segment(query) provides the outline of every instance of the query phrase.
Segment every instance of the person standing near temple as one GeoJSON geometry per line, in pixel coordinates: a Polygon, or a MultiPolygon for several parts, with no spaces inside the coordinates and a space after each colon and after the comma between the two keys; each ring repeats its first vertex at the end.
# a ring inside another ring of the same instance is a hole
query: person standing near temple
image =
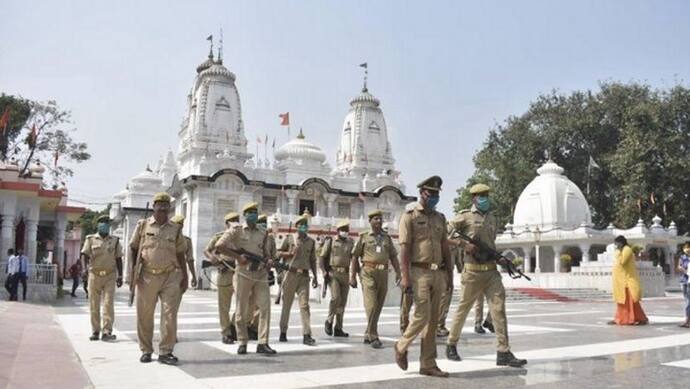
{"type": "Polygon", "coordinates": [[[79,281],[82,274],[82,267],[81,263],[78,259],[68,270],[73,282],[72,285],[71,294],[70,292],[71,297],[77,297],[75,293],[79,285],[79,281]]]}
{"type": "Polygon", "coordinates": [[[21,283],[22,285],[22,292],[23,300],[26,301],[27,289],[28,263],[29,259],[24,253],[23,249],[19,248],[16,255],[19,267],[18,271],[15,275],[15,281],[14,279],[15,287],[15,295],[18,290],[18,284],[21,283]]]}
{"type": "Polygon", "coordinates": [[[685,328],[690,328],[690,288],[688,282],[688,271],[690,267],[690,241],[684,243],[683,248],[683,252],[680,256],[677,268],[677,271],[681,273],[680,282],[685,302],[685,307],[684,311],[685,317],[685,322],[678,326],[685,328]]]}
{"type": "Polygon", "coordinates": [[[9,248],[7,252],[8,257],[6,270],[7,276],[5,282],[5,287],[9,295],[9,301],[17,301],[17,288],[16,275],[19,269],[18,263],[18,259],[15,255],[14,249],[9,248]]]}
{"type": "Polygon", "coordinates": [[[639,276],[634,254],[625,237],[620,235],[613,240],[616,247],[614,264],[612,270],[613,292],[613,297],[617,307],[614,319],[606,324],[627,325],[644,325],[648,324],[648,320],[640,304],[642,293],[639,276]]]}

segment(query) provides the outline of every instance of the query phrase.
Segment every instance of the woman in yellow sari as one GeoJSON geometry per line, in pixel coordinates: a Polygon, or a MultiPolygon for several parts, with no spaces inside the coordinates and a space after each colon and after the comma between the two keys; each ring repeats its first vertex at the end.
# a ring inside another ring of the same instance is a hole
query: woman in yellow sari
{"type": "Polygon", "coordinates": [[[630,325],[644,325],[648,324],[648,320],[640,304],[642,292],[634,254],[625,237],[621,235],[615,238],[614,243],[616,246],[615,259],[612,271],[613,289],[613,298],[617,305],[617,308],[614,320],[607,324],[630,325]]]}

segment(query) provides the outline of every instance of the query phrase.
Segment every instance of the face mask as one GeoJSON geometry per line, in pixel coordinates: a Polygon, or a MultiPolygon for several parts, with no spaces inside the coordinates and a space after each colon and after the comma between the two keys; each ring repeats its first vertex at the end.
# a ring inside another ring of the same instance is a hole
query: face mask
{"type": "Polygon", "coordinates": [[[298,232],[306,234],[308,230],[308,226],[303,224],[302,224],[297,227],[298,232]]]}
{"type": "Polygon", "coordinates": [[[349,234],[348,231],[339,231],[339,233],[338,231],[339,237],[343,238],[347,238],[349,234]]]}
{"type": "Polygon", "coordinates": [[[434,209],[438,203],[440,199],[440,196],[430,196],[429,198],[428,196],[426,203],[429,209],[434,209]]]}
{"type": "Polygon", "coordinates": [[[110,228],[109,224],[105,223],[99,223],[97,226],[97,230],[100,235],[108,235],[109,233],[110,228]]]}
{"type": "Polygon", "coordinates": [[[245,218],[248,223],[256,223],[258,219],[258,213],[252,212],[245,215],[245,218]]]}
{"type": "Polygon", "coordinates": [[[482,196],[477,199],[476,205],[478,210],[485,213],[489,210],[491,205],[490,202],[489,198],[484,196],[482,196]]]}

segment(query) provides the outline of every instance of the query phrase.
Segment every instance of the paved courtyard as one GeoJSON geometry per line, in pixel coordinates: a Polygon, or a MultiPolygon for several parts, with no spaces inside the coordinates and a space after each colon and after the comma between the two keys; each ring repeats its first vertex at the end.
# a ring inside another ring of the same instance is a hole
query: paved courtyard
{"type": "Polygon", "coordinates": [[[380,332],[385,348],[377,351],[362,344],[365,316],[362,308],[346,311],[346,329],[352,336],[344,340],[327,337],[323,332],[326,304],[312,303],[312,327],[318,345],[314,347],[302,346],[298,312],[293,309],[288,343],[278,343],[279,306],[272,304],[271,344],[278,352],[277,356],[267,357],[254,354],[255,346],[251,341],[248,355],[238,357],[235,346],[220,343],[216,310],[216,293],[208,291],[193,291],[185,295],[179,317],[179,343],[174,351],[181,363],[175,367],[153,363],[146,365],[137,362],[140,354],[136,341],[135,310],[126,305],[126,295],[123,291],[117,295],[116,318],[117,343],[91,342],[86,299],[68,297],[52,309],[55,321],[70,340],[63,347],[62,357],[69,358],[75,353],[92,385],[97,388],[150,387],[181,388],[210,388],[247,387],[252,388],[354,387],[375,388],[387,387],[410,388],[462,387],[466,388],[522,386],[571,388],[592,387],[686,387],[690,376],[690,331],[676,327],[681,318],[682,299],[678,296],[644,300],[643,304],[652,324],[645,327],[614,327],[604,324],[612,317],[613,307],[609,301],[585,302],[517,302],[508,304],[510,341],[516,356],[530,360],[525,369],[495,367],[495,340],[493,334],[477,335],[467,326],[459,347],[464,360],[458,363],[445,360],[443,339],[439,343],[439,366],[452,374],[448,380],[418,376],[418,342],[410,351],[410,368],[404,373],[394,363],[392,346],[398,335],[398,308],[385,308],[380,321],[380,332]]]}

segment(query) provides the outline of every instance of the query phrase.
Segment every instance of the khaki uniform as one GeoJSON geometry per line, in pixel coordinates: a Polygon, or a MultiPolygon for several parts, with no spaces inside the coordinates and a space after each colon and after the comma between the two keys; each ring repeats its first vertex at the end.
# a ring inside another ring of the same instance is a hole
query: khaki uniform
{"type": "Polygon", "coordinates": [[[339,237],[335,239],[327,239],[322,250],[324,263],[331,273],[329,286],[331,295],[331,299],[329,304],[328,321],[335,324],[335,330],[342,330],[344,310],[347,303],[348,295],[350,287],[349,282],[349,271],[351,263],[352,251],[354,247],[354,241],[348,237],[343,239],[339,237]]]}
{"type": "MultiPolygon", "coordinates": [[[[231,321],[230,316],[230,311],[232,299],[234,291],[234,278],[235,272],[223,265],[219,267],[216,277],[216,284],[218,296],[218,308],[221,331],[222,336],[230,336],[232,332],[231,328],[234,324],[234,320],[231,321]]],[[[213,252],[216,244],[223,234],[223,232],[220,232],[213,235],[206,247],[206,250],[213,252]]],[[[227,258],[222,258],[230,262],[234,262],[234,260],[227,258]]]]}
{"type": "Polygon", "coordinates": [[[302,326],[303,335],[311,335],[309,298],[310,282],[309,270],[316,267],[316,242],[310,237],[306,235],[303,239],[294,236],[284,240],[279,250],[281,252],[289,252],[294,247],[295,251],[295,255],[289,263],[290,270],[284,275],[282,286],[282,309],[280,321],[280,329],[281,333],[286,333],[288,329],[290,311],[295,295],[298,296],[302,326]]]}
{"type": "Polygon", "coordinates": [[[177,323],[177,312],[182,291],[180,285],[183,279],[182,269],[177,259],[177,254],[185,254],[186,244],[181,232],[181,228],[178,224],[168,221],[162,225],[158,223],[152,217],[138,223],[132,236],[130,247],[135,253],[142,244],[141,257],[143,267],[136,284],[137,290],[136,302],[137,314],[137,332],[140,348],[143,353],[153,353],[152,341],[154,326],[154,314],[157,302],[160,298],[161,304],[161,312],[159,354],[164,355],[172,352],[176,341],[177,323]]]}
{"type": "MultiPolygon", "coordinates": [[[[236,312],[235,321],[240,345],[246,345],[248,341],[247,327],[253,316],[253,312],[250,308],[252,301],[259,310],[259,321],[258,344],[268,344],[270,320],[270,296],[267,275],[267,270],[264,266],[252,271],[251,262],[244,265],[237,264],[235,277],[236,291],[236,312]]],[[[225,231],[214,247],[226,246],[232,248],[243,249],[251,253],[259,255],[266,255],[265,249],[267,238],[266,232],[256,228],[249,228],[246,224],[234,226],[225,231]]]]}
{"type": "MultiPolygon", "coordinates": [[[[259,320],[260,312],[257,305],[255,304],[254,299],[250,298],[249,312],[253,312],[250,322],[248,324],[248,328],[258,333],[258,324],[259,320]]],[[[268,257],[272,259],[276,259],[276,244],[274,236],[270,232],[267,237],[266,244],[266,252],[268,257]]],[[[235,318],[233,314],[233,323],[235,322],[235,318]]],[[[270,292],[270,285],[269,290],[270,292]]]]}
{"type": "Polygon", "coordinates": [[[110,235],[103,237],[98,234],[87,235],[81,253],[89,257],[88,271],[88,288],[92,333],[98,333],[102,330],[104,334],[111,334],[114,320],[114,296],[116,288],[117,270],[117,258],[122,258],[123,252],[119,239],[110,235]],[[103,324],[101,328],[101,298],[103,303],[103,324]]]}
{"type": "MultiPolygon", "coordinates": [[[[479,296],[483,296],[487,299],[496,334],[499,352],[506,352],[510,350],[507,331],[507,323],[505,311],[505,292],[501,276],[496,267],[496,263],[488,258],[483,258],[464,254],[464,267],[461,282],[463,286],[460,303],[454,316],[448,340],[448,345],[456,345],[458,341],[468,313],[479,296]]],[[[496,219],[491,213],[483,214],[473,205],[471,209],[461,211],[452,222],[456,229],[495,248],[496,228],[496,219]]]]}
{"type": "Polygon", "coordinates": [[[362,258],[362,264],[360,277],[367,321],[367,327],[364,334],[365,340],[372,341],[378,339],[378,321],[386,298],[388,287],[388,270],[390,258],[397,258],[398,254],[391,238],[388,234],[382,231],[377,235],[372,230],[361,233],[352,253],[354,259],[362,258]]]}
{"type": "Polygon", "coordinates": [[[398,351],[404,353],[417,336],[422,333],[420,357],[420,368],[425,369],[436,367],[436,332],[440,309],[442,296],[446,293],[448,277],[442,252],[442,244],[446,238],[446,220],[442,213],[432,210],[426,213],[420,203],[415,208],[404,213],[400,219],[399,240],[404,250],[411,246],[411,251],[409,275],[412,288],[415,308],[412,318],[408,326],[397,345],[398,351]]]}

